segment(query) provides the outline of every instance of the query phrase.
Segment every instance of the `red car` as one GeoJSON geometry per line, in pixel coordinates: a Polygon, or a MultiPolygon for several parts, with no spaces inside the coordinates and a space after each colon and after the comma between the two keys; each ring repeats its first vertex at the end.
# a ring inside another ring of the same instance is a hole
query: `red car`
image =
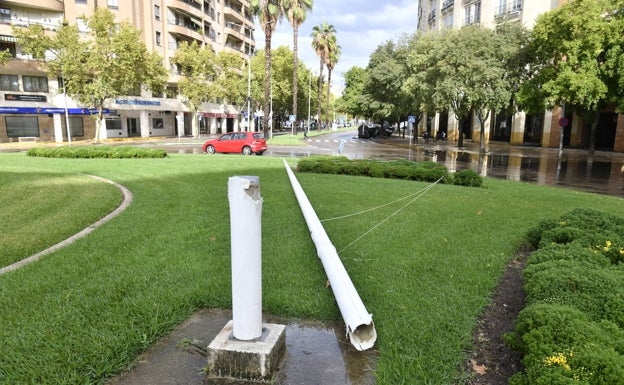
{"type": "Polygon", "coordinates": [[[254,153],[261,156],[268,148],[263,134],[258,132],[230,132],[222,135],[215,139],[212,139],[205,142],[202,147],[202,151],[210,154],[217,153],[241,153],[245,155],[250,155],[254,153]]]}

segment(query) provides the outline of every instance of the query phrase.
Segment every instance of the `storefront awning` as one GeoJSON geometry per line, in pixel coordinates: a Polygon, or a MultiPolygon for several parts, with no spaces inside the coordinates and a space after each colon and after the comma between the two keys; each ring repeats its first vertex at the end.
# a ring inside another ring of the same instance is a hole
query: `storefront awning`
{"type": "Polygon", "coordinates": [[[8,42],[12,42],[17,43],[18,39],[16,37],[12,36],[4,35],[0,35],[0,41],[8,42]]]}

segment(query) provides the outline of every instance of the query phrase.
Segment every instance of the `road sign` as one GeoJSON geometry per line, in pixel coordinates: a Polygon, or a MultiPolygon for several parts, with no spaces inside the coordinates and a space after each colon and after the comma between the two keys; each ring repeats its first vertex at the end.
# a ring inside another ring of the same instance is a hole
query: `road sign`
{"type": "Polygon", "coordinates": [[[410,123],[414,124],[416,121],[415,116],[408,116],[408,123],[410,123]]]}
{"type": "Polygon", "coordinates": [[[569,123],[569,119],[567,117],[563,117],[559,119],[559,123],[560,127],[566,127],[569,123]]]}

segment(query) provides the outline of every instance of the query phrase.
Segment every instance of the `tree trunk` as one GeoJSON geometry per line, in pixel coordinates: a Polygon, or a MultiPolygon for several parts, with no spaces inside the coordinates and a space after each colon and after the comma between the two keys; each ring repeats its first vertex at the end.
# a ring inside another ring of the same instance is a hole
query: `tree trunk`
{"type": "Polygon", "coordinates": [[[331,68],[328,67],[328,87],[327,91],[326,108],[326,119],[329,126],[330,116],[330,98],[331,80],[331,76],[332,72],[331,68]]]}
{"type": "Polygon", "coordinates": [[[96,118],[95,125],[96,126],[95,128],[94,143],[97,144],[99,143],[100,132],[101,128],[101,121],[103,118],[102,110],[98,109],[97,120],[96,118]]]}
{"type": "Polygon", "coordinates": [[[97,110],[97,118],[95,123],[96,127],[95,128],[95,132],[94,143],[98,144],[102,135],[102,127],[104,123],[104,119],[103,110],[104,108],[103,103],[103,99],[101,103],[97,102],[95,103],[95,107],[97,110]]]}
{"type": "Polygon", "coordinates": [[[599,125],[600,111],[596,110],[591,124],[590,135],[589,139],[588,152],[588,166],[592,164],[593,162],[595,147],[595,139],[598,123],[599,125]]]}
{"type": "Polygon", "coordinates": [[[486,152],[485,139],[485,124],[483,120],[480,120],[480,147],[479,151],[482,155],[483,154],[486,152]]]}
{"type": "Polygon", "coordinates": [[[297,111],[298,107],[297,103],[298,93],[298,24],[295,22],[293,22],[293,37],[294,35],[293,48],[294,53],[293,62],[293,94],[292,113],[295,117],[295,120],[298,120],[297,116],[299,111],[297,111]]]}
{"type": "Polygon", "coordinates": [[[320,130],[321,128],[322,114],[321,110],[322,102],[322,95],[323,73],[323,69],[324,61],[322,56],[320,59],[320,67],[318,83],[318,94],[317,98],[318,100],[317,115],[318,113],[317,120],[317,130],[320,130]]]}
{"type": "Polygon", "coordinates": [[[192,111],[191,128],[192,135],[195,139],[199,137],[198,118],[198,110],[196,109],[192,111]]]}
{"type": "Polygon", "coordinates": [[[466,118],[463,118],[459,119],[458,141],[458,147],[463,147],[463,123],[465,119],[466,118]]]}
{"type": "Polygon", "coordinates": [[[489,117],[489,110],[487,113],[483,114],[479,113],[477,116],[479,120],[480,124],[480,147],[479,151],[482,155],[486,152],[485,139],[485,122],[489,117]]]}

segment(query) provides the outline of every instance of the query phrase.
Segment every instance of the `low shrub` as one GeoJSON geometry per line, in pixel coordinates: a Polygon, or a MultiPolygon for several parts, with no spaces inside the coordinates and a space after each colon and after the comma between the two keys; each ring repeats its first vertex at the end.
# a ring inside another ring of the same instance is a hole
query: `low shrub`
{"type": "Polygon", "coordinates": [[[531,257],[527,263],[527,271],[533,265],[556,260],[562,260],[577,261],[581,263],[603,267],[610,265],[610,260],[601,253],[588,247],[574,243],[562,244],[551,244],[541,248],[531,253],[531,257]]]}
{"type": "Polygon", "coordinates": [[[457,185],[473,187],[479,187],[482,185],[483,181],[482,177],[478,173],[473,170],[469,169],[464,169],[466,170],[461,170],[454,173],[454,184],[457,185]]]}
{"type": "Polygon", "coordinates": [[[624,219],[608,213],[587,209],[575,209],[556,219],[544,220],[527,232],[527,239],[531,246],[538,249],[530,255],[524,272],[527,307],[519,314],[513,331],[504,337],[508,345],[523,354],[524,371],[511,377],[510,385],[583,383],[588,384],[624,384],[624,269],[620,263],[624,261],[624,219]]]}
{"type": "Polygon", "coordinates": [[[27,153],[27,155],[35,157],[62,158],[164,158],[168,156],[165,150],[145,148],[129,146],[77,146],[73,147],[67,146],[52,148],[31,148],[27,153]]]}
{"type": "Polygon", "coordinates": [[[542,247],[551,243],[567,243],[574,240],[577,241],[586,240],[587,245],[594,244],[597,239],[596,234],[605,234],[619,238],[624,232],[624,219],[608,213],[590,209],[581,208],[577,208],[556,219],[548,219],[543,221],[528,231],[527,239],[533,248],[542,247]]]}
{"type": "Polygon", "coordinates": [[[598,321],[603,319],[616,323],[620,327],[624,327],[624,318],[621,318],[624,313],[624,285],[624,270],[608,267],[607,268],[571,260],[554,260],[529,266],[524,273],[526,281],[525,288],[528,304],[539,303],[548,303],[572,306],[577,309],[586,313],[591,320],[598,321]]]}
{"type": "Polygon", "coordinates": [[[549,384],[561,385],[576,382],[587,384],[621,384],[624,377],[624,331],[609,321],[596,322],[589,320],[585,313],[569,306],[545,304],[538,304],[527,307],[518,315],[515,332],[505,335],[506,342],[516,350],[523,353],[524,372],[514,375],[510,380],[510,385],[549,384]]]}
{"type": "Polygon", "coordinates": [[[318,156],[303,159],[298,162],[298,171],[305,172],[339,174],[365,176],[381,178],[403,179],[428,182],[443,181],[448,175],[448,171],[445,166],[432,161],[418,162],[414,162],[403,160],[388,161],[366,160],[350,160],[342,156],[334,157],[318,156]]]}

